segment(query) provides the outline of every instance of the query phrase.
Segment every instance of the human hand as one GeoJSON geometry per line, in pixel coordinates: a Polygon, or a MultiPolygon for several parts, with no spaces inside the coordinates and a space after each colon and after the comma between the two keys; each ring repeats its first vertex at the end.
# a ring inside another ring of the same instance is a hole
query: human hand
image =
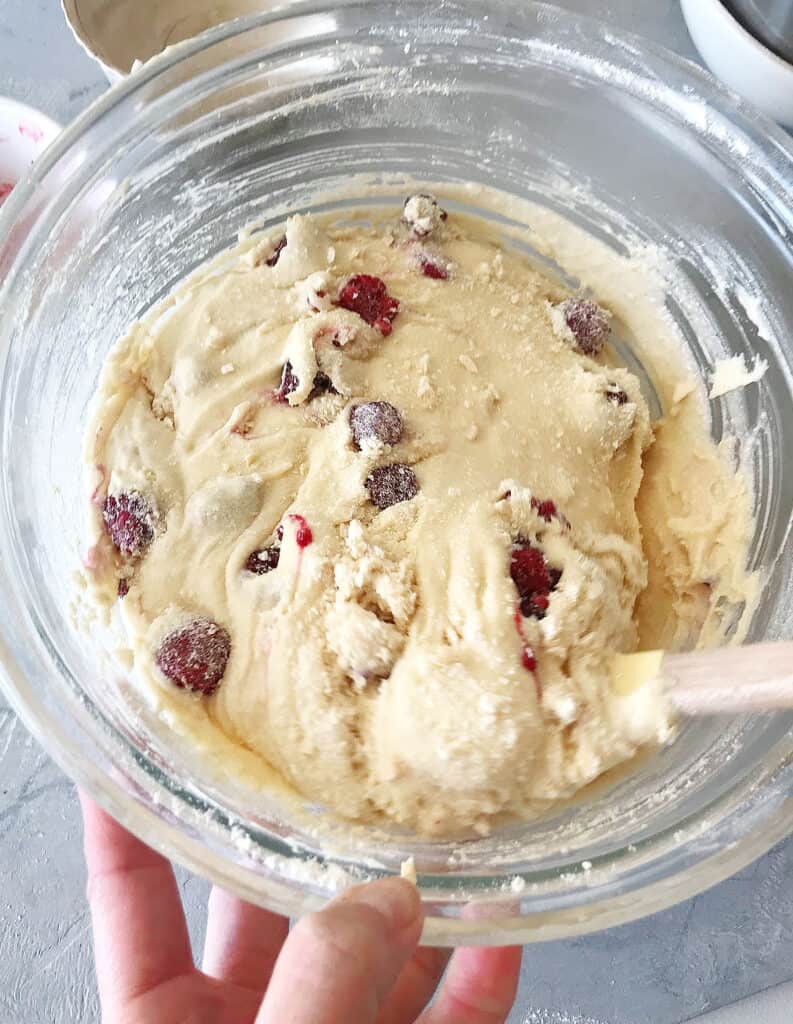
{"type": "Polygon", "coordinates": [[[417,947],[422,925],[421,905],[415,886],[401,879],[382,880],[350,889],[319,912],[303,918],[289,934],[287,920],[214,888],[210,897],[202,970],[194,965],[183,911],[170,863],[128,833],[81,793],[96,966],[104,1024],[503,1024],[514,1001],[521,956],[520,948],[457,949],[433,1006],[425,1009],[447,964],[448,954],[442,950],[417,947]]]}

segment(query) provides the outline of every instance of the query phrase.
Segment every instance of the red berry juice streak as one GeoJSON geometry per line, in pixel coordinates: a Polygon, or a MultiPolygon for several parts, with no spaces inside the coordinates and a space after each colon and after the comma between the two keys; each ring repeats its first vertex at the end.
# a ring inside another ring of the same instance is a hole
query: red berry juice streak
{"type": "Polygon", "coordinates": [[[230,433],[239,437],[244,441],[250,441],[262,439],[273,435],[262,433],[256,434],[246,431],[239,426],[230,427],[230,433]]]}
{"type": "Polygon", "coordinates": [[[89,548],[83,560],[84,567],[91,573],[97,573],[104,570],[108,562],[106,547],[100,541],[89,548]]]}
{"type": "Polygon", "coordinates": [[[107,476],[106,467],[102,464],[97,464],[95,468],[99,474],[99,480],[90,498],[90,502],[95,505],[103,505],[106,494],[106,484],[107,476]]]}
{"type": "Polygon", "coordinates": [[[524,668],[533,674],[538,701],[542,699],[542,690],[540,681],[536,672],[537,664],[535,655],[533,650],[526,640],[523,628],[520,605],[517,604],[514,615],[514,622],[523,647],[521,662],[524,668]]]}
{"type": "Polygon", "coordinates": [[[302,515],[296,514],[289,514],[287,518],[291,520],[296,524],[295,541],[299,550],[298,561],[295,581],[296,585],[299,578],[302,565],[304,549],[310,545],[313,541],[313,533],[306,519],[302,515]]]}
{"type": "MultiPolygon", "coordinates": [[[[84,567],[90,572],[95,573],[104,568],[106,564],[106,552],[100,541],[89,548],[83,560],[84,567]]],[[[107,470],[103,464],[97,464],[96,469],[99,474],[99,480],[89,499],[92,505],[102,508],[106,495],[107,470]]]]}

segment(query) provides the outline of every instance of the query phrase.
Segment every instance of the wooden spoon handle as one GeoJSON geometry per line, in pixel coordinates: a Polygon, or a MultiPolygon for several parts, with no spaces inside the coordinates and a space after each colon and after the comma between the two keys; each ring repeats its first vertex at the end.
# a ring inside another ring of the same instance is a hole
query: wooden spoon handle
{"type": "Polygon", "coordinates": [[[677,709],[684,715],[695,716],[793,709],[793,642],[780,642],[702,650],[681,654],[669,654],[664,657],[661,672],[668,695],[677,709]]]}

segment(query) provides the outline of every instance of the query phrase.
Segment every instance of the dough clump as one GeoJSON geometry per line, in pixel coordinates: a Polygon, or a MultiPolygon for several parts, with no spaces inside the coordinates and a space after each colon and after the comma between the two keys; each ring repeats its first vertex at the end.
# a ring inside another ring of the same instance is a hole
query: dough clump
{"type": "Polygon", "coordinates": [[[659,642],[694,643],[716,603],[722,564],[743,564],[743,534],[688,501],[683,522],[674,507],[695,471],[699,495],[714,490],[740,514],[742,489],[708,437],[701,411],[671,410],[655,428],[637,376],[621,365],[608,341],[615,320],[591,295],[573,295],[504,243],[484,222],[443,211],[431,196],[420,194],[399,213],[290,218],[284,231],[243,242],[221,268],[196,274],[117,346],[108,360],[86,449],[92,530],[91,594],[107,608],[119,601],[141,685],[210,747],[215,735],[267,761],[302,794],[351,819],[390,821],[436,836],[486,831],[503,818],[532,816],[576,791],[670,731],[665,712],[645,716],[610,691],[608,657],[659,642]]]}

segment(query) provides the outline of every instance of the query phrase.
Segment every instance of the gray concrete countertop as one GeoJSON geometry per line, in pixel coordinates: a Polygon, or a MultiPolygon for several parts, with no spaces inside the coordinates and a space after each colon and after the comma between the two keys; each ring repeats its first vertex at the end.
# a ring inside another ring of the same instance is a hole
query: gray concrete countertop
{"type": "MultiPolygon", "coordinates": [[[[520,995],[509,1024],[677,1024],[793,977],[793,843],[791,839],[727,882],[671,910],[642,921],[588,937],[529,948],[525,954],[520,995]]],[[[7,707],[0,701],[0,876],[4,882],[0,896],[0,1024],[98,1024],[99,1012],[93,976],[89,923],[84,901],[84,875],[78,807],[72,786],[25,732],[7,707]]],[[[107,88],[101,72],[71,38],[56,0],[0,0],[0,92],[32,104],[64,124],[107,88]]],[[[612,20],[615,25],[646,35],[691,59],[697,58],[675,0],[561,0],[563,6],[612,20]]],[[[179,876],[194,940],[200,943],[207,884],[180,871],[179,876]]]]}

